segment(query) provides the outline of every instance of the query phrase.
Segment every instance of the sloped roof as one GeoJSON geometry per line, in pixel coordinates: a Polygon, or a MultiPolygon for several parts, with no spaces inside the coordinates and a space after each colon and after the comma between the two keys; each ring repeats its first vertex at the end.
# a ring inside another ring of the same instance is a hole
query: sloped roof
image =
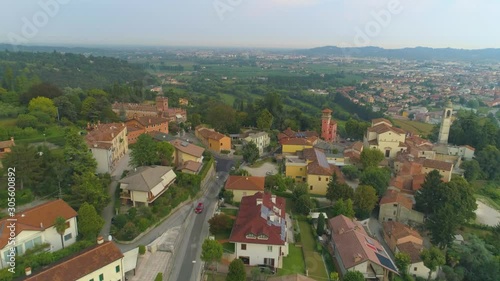
{"type": "Polygon", "coordinates": [[[230,175],[227,180],[225,185],[225,189],[230,190],[247,190],[264,191],[264,189],[265,177],[249,176],[240,176],[230,175]]]}
{"type": "Polygon", "coordinates": [[[176,176],[171,167],[165,166],[142,166],[137,168],[124,178],[118,182],[126,184],[128,185],[123,189],[138,191],[142,191],[149,192],[154,187],[160,183],[164,179],[162,177],[166,175],[169,179],[168,182],[176,178],[176,176]]]}
{"type": "Polygon", "coordinates": [[[412,264],[415,263],[421,262],[422,260],[420,256],[421,252],[424,248],[423,245],[417,244],[410,241],[405,243],[399,244],[396,247],[400,250],[398,251],[406,253],[410,256],[411,262],[412,264]]]}
{"type": "Polygon", "coordinates": [[[177,149],[182,152],[199,158],[200,157],[202,156],[205,149],[202,147],[197,146],[188,142],[183,141],[179,139],[176,139],[169,142],[177,149]]]}
{"type": "Polygon", "coordinates": [[[32,281],[60,281],[77,280],[110,264],[124,257],[123,255],[115,244],[111,241],[107,241],[102,244],[98,244],[93,246],[52,265],[45,269],[39,272],[33,272],[32,275],[19,279],[19,280],[32,281]]]}
{"type": "Polygon", "coordinates": [[[399,134],[406,134],[406,132],[404,130],[394,127],[386,125],[388,124],[382,123],[368,128],[368,131],[378,133],[376,134],[380,134],[391,131],[392,132],[399,134]]]}
{"type": "Polygon", "coordinates": [[[263,193],[259,192],[251,196],[244,196],[241,201],[239,211],[230,236],[229,241],[233,242],[259,244],[274,245],[284,245],[286,241],[286,235],[287,231],[285,215],[286,203],[285,199],[268,193],[263,193]],[[258,239],[258,235],[265,235],[268,239],[258,239]],[[247,234],[252,234],[257,238],[247,238],[247,234]],[[275,215],[274,222],[269,218],[275,215]],[[257,204],[258,199],[262,200],[261,204],[257,204]],[[271,202],[274,196],[276,203],[271,202]]]}
{"type": "Polygon", "coordinates": [[[168,119],[156,116],[143,116],[139,117],[136,117],[131,120],[126,121],[128,122],[134,120],[135,120],[141,125],[145,127],[152,125],[158,125],[166,123],[168,124],[169,120],[168,119]]]}
{"type": "Polygon", "coordinates": [[[13,146],[15,146],[15,143],[13,138],[9,139],[11,140],[1,141],[0,142],[0,148],[7,148],[13,146]]]}
{"type": "MultiPolygon", "coordinates": [[[[52,227],[57,217],[61,216],[67,220],[77,216],[77,212],[64,201],[60,199],[51,201],[17,213],[12,219],[16,219],[16,236],[23,231],[42,231],[47,228],[52,227]]],[[[0,219],[0,249],[4,247],[8,242],[10,232],[7,227],[9,224],[8,218],[0,219]]]]}
{"type": "Polygon", "coordinates": [[[430,168],[438,170],[451,171],[453,167],[453,163],[446,162],[444,161],[428,159],[425,159],[422,164],[424,166],[422,167],[430,168]]]}
{"type": "Polygon", "coordinates": [[[389,221],[387,222],[383,222],[384,233],[385,232],[393,236],[396,240],[404,238],[410,236],[412,236],[418,239],[423,243],[422,236],[415,230],[407,226],[400,222],[393,221],[389,221]]]}
{"type": "Polygon", "coordinates": [[[330,229],[332,230],[332,237],[343,264],[346,269],[349,269],[364,262],[369,261],[379,265],[390,271],[397,273],[396,266],[384,249],[382,245],[375,239],[369,237],[361,224],[342,215],[340,215],[329,220],[330,229]]]}
{"type": "Polygon", "coordinates": [[[380,201],[380,205],[387,204],[391,204],[398,203],[402,205],[408,209],[409,210],[411,210],[413,206],[413,203],[411,199],[397,191],[396,190],[388,189],[385,194],[380,201]]]}
{"type": "Polygon", "coordinates": [[[187,160],[182,167],[182,171],[184,169],[197,173],[200,169],[202,165],[202,163],[193,161],[191,160],[187,160]]]}
{"type": "Polygon", "coordinates": [[[379,124],[380,123],[385,123],[390,126],[392,126],[391,120],[390,122],[388,119],[382,118],[377,118],[372,120],[372,126],[375,125],[379,124]]]}
{"type": "Polygon", "coordinates": [[[89,147],[97,147],[102,146],[103,148],[107,148],[111,147],[110,141],[111,143],[122,131],[127,129],[124,123],[109,123],[105,124],[101,124],[95,125],[90,127],[90,129],[85,137],[86,142],[89,147]]]}

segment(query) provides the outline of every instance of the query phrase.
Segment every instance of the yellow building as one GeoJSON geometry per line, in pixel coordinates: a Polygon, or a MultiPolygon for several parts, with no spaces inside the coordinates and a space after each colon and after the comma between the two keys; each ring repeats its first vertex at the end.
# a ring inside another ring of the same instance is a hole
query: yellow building
{"type": "Polygon", "coordinates": [[[173,154],[173,162],[176,167],[180,167],[184,166],[186,162],[190,161],[198,163],[202,163],[203,159],[203,153],[205,149],[201,147],[192,144],[188,142],[183,141],[179,139],[176,139],[169,142],[174,146],[175,150],[173,154]]]}
{"type": "Polygon", "coordinates": [[[321,150],[313,148],[307,148],[300,152],[299,152],[297,156],[285,156],[285,174],[286,176],[295,180],[295,182],[306,182],[311,194],[325,195],[327,190],[328,184],[332,179],[332,175],[335,173],[340,182],[344,182],[344,178],[338,167],[329,163],[325,155],[321,150]]]}
{"type": "Polygon", "coordinates": [[[374,148],[379,150],[383,153],[386,158],[395,158],[398,152],[403,152],[407,150],[407,145],[405,144],[406,134],[404,130],[397,128],[393,127],[392,123],[388,120],[383,118],[380,118],[372,120],[372,126],[367,129],[367,132],[364,137],[364,148],[374,148]]]}
{"type": "Polygon", "coordinates": [[[307,139],[299,138],[292,138],[294,139],[290,139],[284,140],[282,142],[282,150],[283,154],[294,154],[305,149],[312,148],[313,148],[314,143],[307,139]]]}
{"type": "Polygon", "coordinates": [[[92,125],[88,124],[87,129],[87,134],[85,138],[87,144],[97,162],[97,173],[110,173],[114,170],[117,163],[128,151],[128,143],[127,128],[124,123],[111,123],[103,124],[97,123],[99,124],[92,125]]]}
{"type": "Polygon", "coordinates": [[[232,175],[228,177],[225,186],[225,190],[232,191],[234,195],[233,200],[235,202],[241,202],[242,197],[247,196],[251,196],[259,192],[264,192],[265,177],[245,176],[236,176],[232,175]]]}
{"type": "Polygon", "coordinates": [[[200,125],[195,130],[195,136],[200,139],[203,143],[205,145],[211,150],[218,152],[220,152],[224,150],[229,151],[231,150],[231,138],[220,133],[215,131],[214,129],[209,129],[200,125]]]}

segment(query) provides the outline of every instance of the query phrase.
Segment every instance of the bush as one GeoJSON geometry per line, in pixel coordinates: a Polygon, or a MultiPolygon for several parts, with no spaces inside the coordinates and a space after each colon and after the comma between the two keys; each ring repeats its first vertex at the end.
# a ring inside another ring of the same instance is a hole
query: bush
{"type": "Polygon", "coordinates": [[[137,226],[140,232],[143,232],[148,229],[151,223],[147,218],[140,218],[138,222],[137,221],[137,226]]]}
{"type": "Polygon", "coordinates": [[[228,150],[221,150],[220,153],[223,154],[228,154],[231,152],[228,150]]]}
{"type": "Polygon", "coordinates": [[[162,273],[158,273],[154,281],[163,281],[163,274],[162,273]]]}
{"type": "Polygon", "coordinates": [[[146,249],[145,245],[139,245],[139,253],[140,255],[144,255],[146,253],[146,249]]]}

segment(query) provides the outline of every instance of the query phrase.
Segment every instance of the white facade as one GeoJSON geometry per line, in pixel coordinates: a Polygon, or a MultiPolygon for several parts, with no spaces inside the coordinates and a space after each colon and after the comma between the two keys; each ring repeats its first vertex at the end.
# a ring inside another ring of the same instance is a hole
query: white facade
{"type": "Polygon", "coordinates": [[[259,154],[262,155],[265,149],[269,146],[270,142],[270,138],[267,132],[259,132],[259,133],[252,134],[254,133],[249,134],[249,136],[243,139],[246,143],[251,142],[255,143],[259,151],[259,154]]]}
{"type": "Polygon", "coordinates": [[[272,265],[277,268],[282,268],[283,264],[282,256],[288,256],[288,244],[286,241],[284,245],[273,245],[261,244],[239,243],[235,243],[235,252],[236,258],[249,258],[249,265],[253,266],[260,264],[265,264],[272,265]]]}
{"type": "Polygon", "coordinates": [[[102,267],[95,271],[87,275],[76,280],[77,281],[87,281],[92,280],[97,281],[101,280],[110,281],[125,281],[123,269],[123,258],[120,259],[103,267],[102,267]]]}
{"type": "MultiPolygon", "coordinates": [[[[415,277],[419,277],[427,279],[429,274],[429,269],[424,265],[423,261],[419,261],[421,262],[414,263],[409,266],[409,268],[408,272],[411,276],[415,277]]],[[[437,277],[437,273],[435,270],[431,275],[431,279],[435,279],[437,277]]]]}
{"type": "Polygon", "coordinates": [[[452,112],[453,110],[452,106],[450,102],[448,102],[445,109],[444,110],[442,117],[441,125],[439,130],[438,141],[439,144],[446,144],[448,143],[449,133],[451,127],[452,119],[451,121],[452,116],[452,112]]]}
{"type": "Polygon", "coordinates": [[[97,167],[96,172],[99,173],[111,173],[112,171],[112,157],[113,155],[111,149],[97,148],[90,148],[91,151],[93,156],[97,163],[97,167]]]}
{"type": "MultiPolygon", "coordinates": [[[[41,231],[29,231],[25,230],[20,232],[16,237],[16,250],[19,255],[23,255],[28,249],[32,248],[36,245],[47,243],[51,244],[48,251],[53,252],[62,249],[61,238],[60,234],[56,230],[54,226],[53,226],[41,231]]],[[[64,244],[65,247],[71,245],[76,242],[76,238],[78,233],[76,217],[72,217],[66,221],[69,226],[66,230],[63,236],[64,244]]],[[[8,243],[4,248],[0,250],[1,259],[0,268],[4,268],[7,267],[6,263],[8,259],[7,255],[11,247],[8,243]]]]}
{"type": "Polygon", "coordinates": [[[465,159],[466,160],[471,160],[474,156],[474,150],[466,146],[448,146],[448,155],[457,156],[459,156],[465,159]]]}

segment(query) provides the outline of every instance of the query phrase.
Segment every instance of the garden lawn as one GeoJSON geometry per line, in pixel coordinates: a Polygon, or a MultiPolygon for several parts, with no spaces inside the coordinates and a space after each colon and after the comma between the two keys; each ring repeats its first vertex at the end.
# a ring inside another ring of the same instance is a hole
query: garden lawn
{"type": "Polygon", "coordinates": [[[296,246],[290,243],[289,248],[289,252],[288,256],[283,258],[283,268],[278,270],[278,271],[277,275],[280,276],[298,273],[301,274],[305,274],[304,256],[301,248],[296,246]]]}
{"type": "Polygon", "coordinates": [[[301,242],[303,246],[306,267],[309,271],[309,276],[316,280],[329,280],[321,254],[316,251],[316,240],[313,235],[311,226],[304,220],[300,220],[299,223],[301,238],[301,242]]]}
{"type": "Polygon", "coordinates": [[[221,208],[221,212],[222,212],[229,216],[234,216],[236,217],[238,213],[238,209],[221,208]]]}

